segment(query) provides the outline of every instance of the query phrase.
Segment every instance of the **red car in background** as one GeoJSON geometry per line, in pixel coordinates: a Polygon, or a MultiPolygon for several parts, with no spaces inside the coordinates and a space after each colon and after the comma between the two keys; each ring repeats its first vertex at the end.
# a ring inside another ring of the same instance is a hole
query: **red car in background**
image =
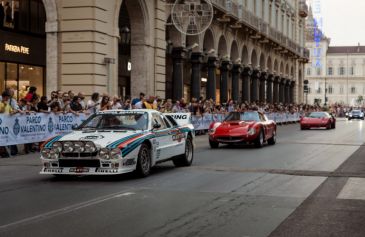
{"type": "Polygon", "coordinates": [[[336,120],[333,116],[326,112],[313,112],[308,115],[304,117],[300,120],[300,124],[301,130],[309,129],[314,127],[315,128],[325,127],[327,129],[335,129],[336,125],[336,120]]]}
{"type": "Polygon", "coordinates": [[[216,122],[211,124],[209,128],[209,143],[211,148],[218,148],[219,144],[253,144],[257,147],[262,147],[265,142],[273,146],[276,142],[276,131],[277,127],[275,122],[271,120],[268,120],[266,116],[262,113],[257,111],[249,111],[247,112],[232,112],[225,118],[223,122],[216,122]]]}

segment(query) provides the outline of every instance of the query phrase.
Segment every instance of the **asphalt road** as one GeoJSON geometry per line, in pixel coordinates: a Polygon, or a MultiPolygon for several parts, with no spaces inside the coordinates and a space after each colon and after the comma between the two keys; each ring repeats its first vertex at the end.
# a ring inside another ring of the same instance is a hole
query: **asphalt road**
{"type": "Polygon", "coordinates": [[[197,137],[195,154],[193,166],[188,168],[174,168],[172,161],[156,167],[148,178],[138,179],[131,175],[125,175],[117,177],[86,177],[60,180],[52,177],[39,175],[40,163],[36,154],[7,159],[0,159],[0,236],[53,236],[190,236],[231,236],[365,236],[365,148],[363,144],[365,140],[365,122],[339,120],[335,130],[320,130],[300,131],[298,124],[278,127],[278,143],[274,146],[266,146],[261,149],[249,147],[233,147],[223,146],[212,151],[208,145],[206,136],[197,137]]]}

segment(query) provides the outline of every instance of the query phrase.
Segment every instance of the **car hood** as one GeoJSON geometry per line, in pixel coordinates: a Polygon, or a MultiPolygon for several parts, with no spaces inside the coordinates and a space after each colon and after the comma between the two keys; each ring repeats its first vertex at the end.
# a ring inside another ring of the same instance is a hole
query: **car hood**
{"type": "Polygon", "coordinates": [[[222,122],[217,128],[215,133],[217,134],[224,135],[229,135],[233,136],[238,135],[243,135],[247,134],[248,130],[255,124],[255,122],[237,121],[231,121],[229,122],[222,122]]]}
{"type": "Polygon", "coordinates": [[[302,122],[307,122],[316,123],[320,123],[324,121],[328,121],[329,118],[314,118],[307,117],[303,118],[302,122]]]}
{"type": "Polygon", "coordinates": [[[146,132],[138,131],[94,131],[90,132],[84,131],[74,131],[71,133],[63,136],[59,141],[90,141],[94,142],[97,146],[102,147],[106,147],[109,145],[116,143],[121,144],[119,143],[128,142],[129,139],[130,140],[140,136],[144,134],[146,134],[146,132]]]}

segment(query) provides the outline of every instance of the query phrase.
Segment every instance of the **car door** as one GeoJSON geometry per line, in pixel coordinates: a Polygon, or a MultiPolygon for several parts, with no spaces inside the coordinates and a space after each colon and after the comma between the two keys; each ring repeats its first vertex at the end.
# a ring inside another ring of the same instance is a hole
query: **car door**
{"type": "Polygon", "coordinates": [[[160,114],[157,111],[156,113],[152,113],[152,129],[153,125],[157,123],[162,125],[158,128],[153,129],[153,132],[155,136],[154,141],[156,144],[156,159],[157,161],[166,159],[170,157],[172,157],[171,156],[172,137],[170,133],[171,128],[168,127],[165,122],[162,118],[160,114]]]}
{"type": "Polygon", "coordinates": [[[161,115],[166,124],[170,129],[170,133],[172,141],[171,146],[171,156],[175,156],[183,154],[185,151],[185,142],[186,138],[185,133],[181,132],[180,128],[176,123],[176,121],[173,125],[171,121],[175,121],[173,120],[169,120],[165,115],[161,115]]]}

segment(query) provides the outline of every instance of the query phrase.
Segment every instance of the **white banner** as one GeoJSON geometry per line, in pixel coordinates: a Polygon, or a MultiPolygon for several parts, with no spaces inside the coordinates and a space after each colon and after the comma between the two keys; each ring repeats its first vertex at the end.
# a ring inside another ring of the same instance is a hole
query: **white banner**
{"type": "Polygon", "coordinates": [[[31,143],[44,141],[54,136],[59,135],[66,134],[72,131],[72,127],[79,124],[87,118],[86,114],[81,114],[78,116],[71,114],[57,114],[33,113],[35,114],[23,115],[18,114],[10,116],[11,115],[0,115],[0,146],[31,143]]]}

